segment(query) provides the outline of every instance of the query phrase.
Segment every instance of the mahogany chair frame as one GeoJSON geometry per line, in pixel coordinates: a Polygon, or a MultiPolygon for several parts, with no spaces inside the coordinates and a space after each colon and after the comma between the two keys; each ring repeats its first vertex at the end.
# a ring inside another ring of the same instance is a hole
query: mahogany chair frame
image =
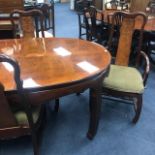
{"type": "MultiPolygon", "coordinates": [[[[114,30],[116,18],[117,19],[120,19],[117,21],[124,20],[126,17],[128,20],[130,19],[134,20],[135,18],[140,16],[143,20],[140,30],[140,35],[137,48],[137,56],[135,65],[137,69],[141,69],[143,70],[139,72],[143,74],[142,75],[144,86],[146,85],[147,80],[150,69],[150,65],[149,60],[147,56],[144,52],[141,51],[142,42],[143,38],[143,32],[145,24],[146,24],[147,18],[145,14],[141,12],[133,13],[117,12],[113,14],[112,20],[112,24],[108,45],[109,50],[112,44],[112,38],[114,34],[115,28],[114,30]],[[117,17],[121,17],[122,18],[117,18],[117,17]]],[[[126,100],[135,98],[136,100],[134,104],[135,111],[135,115],[132,121],[134,123],[136,123],[138,120],[139,119],[142,107],[142,105],[143,97],[142,99],[143,94],[129,92],[125,92],[117,90],[114,90],[103,86],[102,90],[102,94],[108,96],[112,96],[118,98],[122,98],[126,100]]],[[[121,62],[124,64],[119,64],[119,63],[116,56],[115,64],[118,65],[128,66],[129,61],[128,63],[129,57],[128,60],[124,60],[127,62],[121,62]]],[[[120,46],[119,44],[118,47],[121,46],[117,50],[121,48],[122,43],[119,42],[120,46]]],[[[124,41],[126,41],[125,39],[124,41]]],[[[118,51],[117,52],[118,54],[118,51]]]]}
{"type": "Polygon", "coordinates": [[[104,17],[102,11],[101,11],[97,9],[93,6],[89,6],[91,7],[85,9],[84,12],[84,17],[86,25],[86,32],[87,40],[92,41],[93,39],[93,38],[97,40],[98,43],[101,43],[102,39],[103,35],[102,37],[103,27],[103,21],[104,17]],[[97,21],[97,14],[100,14],[101,15],[101,19],[98,21],[101,23],[97,24],[98,19],[97,21]]]}
{"type": "Polygon", "coordinates": [[[10,108],[8,105],[13,103],[10,102],[13,102],[11,96],[5,92],[4,87],[2,83],[0,83],[0,92],[1,102],[4,102],[0,104],[4,105],[5,106],[1,107],[3,111],[7,117],[6,118],[4,115],[4,128],[2,123],[1,125],[0,130],[0,138],[1,140],[17,138],[23,136],[27,135],[31,135],[32,139],[34,154],[35,155],[39,155],[39,135],[37,136],[42,120],[45,108],[41,108],[40,114],[38,119],[36,123],[34,123],[32,115],[32,104],[29,98],[29,96],[27,92],[23,89],[23,83],[21,79],[20,78],[20,69],[17,61],[10,57],[3,54],[0,54],[0,62],[6,62],[10,64],[14,69],[14,78],[16,85],[17,90],[17,94],[13,94],[18,98],[17,104],[23,107],[22,109],[25,113],[27,117],[28,123],[29,124],[22,125],[18,125],[14,118],[12,118],[13,114],[12,114],[10,109],[6,109],[5,107],[7,106],[10,108]],[[9,117],[10,115],[10,118],[7,118],[9,117]]]}
{"type": "Polygon", "coordinates": [[[82,36],[86,36],[87,35],[86,30],[86,25],[84,17],[84,9],[89,8],[92,4],[93,6],[93,1],[87,0],[75,0],[74,4],[75,8],[76,13],[77,12],[78,17],[79,31],[79,39],[82,39],[82,36]],[[79,5],[80,8],[76,7],[79,5]],[[84,31],[86,32],[83,32],[84,31]]]}

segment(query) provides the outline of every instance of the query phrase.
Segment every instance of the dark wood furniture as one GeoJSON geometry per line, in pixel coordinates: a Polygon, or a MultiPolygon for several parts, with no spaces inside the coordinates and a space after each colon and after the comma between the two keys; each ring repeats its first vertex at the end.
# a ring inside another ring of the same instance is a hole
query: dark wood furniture
{"type": "Polygon", "coordinates": [[[91,6],[92,4],[93,6],[93,0],[75,0],[74,3],[74,7],[75,11],[79,12],[83,12],[85,7],[86,8],[87,8],[91,6]]]}
{"type": "MultiPolygon", "coordinates": [[[[48,101],[52,99],[55,99],[68,94],[80,92],[86,89],[90,88],[90,121],[87,135],[91,140],[96,134],[99,121],[100,105],[100,99],[101,83],[107,72],[111,61],[111,57],[108,51],[103,47],[97,44],[92,43],[87,41],[76,39],[52,38],[27,38],[29,39],[1,40],[0,43],[0,49],[1,53],[7,54],[16,59],[20,65],[21,71],[21,77],[23,81],[23,87],[26,92],[30,93],[30,97],[32,104],[36,105],[40,105],[44,101],[48,101]]],[[[17,91],[13,82],[12,77],[12,73],[3,66],[0,66],[0,71],[3,76],[0,76],[0,80],[4,85],[6,94],[13,96],[17,91]]]]}
{"type": "MultiPolygon", "coordinates": [[[[5,91],[5,84],[1,80],[0,85],[0,107],[1,105],[0,112],[0,139],[2,140],[6,140],[21,137],[19,136],[31,135],[32,137],[33,148],[34,150],[34,155],[39,155],[39,136],[37,133],[39,128],[41,124],[41,119],[43,115],[42,115],[43,110],[40,105],[36,106],[32,106],[31,102],[29,98],[29,94],[23,89],[23,84],[21,79],[20,78],[20,69],[19,65],[16,60],[6,55],[0,53],[1,70],[3,70],[5,66],[2,66],[2,62],[4,64],[9,63],[9,65],[13,67],[14,71],[14,74],[12,78],[15,82],[16,93],[16,97],[18,97],[18,100],[13,100],[8,98],[5,91]]],[[[2,72],[1,71],[1,76],[4,76],[2,72]]],[[[9,71],[7,76],[10,76],[9,71]]]]}
{"type": "Polygon", "coordinates": [[[11,12],[10,17],[13,27],[14,32],[14,36],[18,38],[21,37],[31,38],[32,37],[39,37],[39,32],[41,32],[41,37],[43,37],[45,36],[44,31],[44,27],[43,23],[44,19],[44,16],[42,11],[35,9],[33,9],[28,11],[18,10],[13,10],[15,11],[11,12]],[[18,20],[15,17],[19,16],[18,20]],[[18,22],[18,25],[17,23],[18,22]]]}
{"type": "Polygon", "coordinates": [[[0,13],[9,13],[13,11],[15,9],[23,9],[24,7],[24,0],[0,0],[0,13]]]}
{"type": "Polygon", "coordinates": [[[86,25],[84,17],[84,12],[77,12],[78,17],[78,21],[79,33],[79,39],[83,39],[85,37],[86,39],[86,25]],[[84,36],[84,37],[83,38],[83,36],[84,36]]]}
{"type": "Polygon", "coordinates": [[[51,3],[42,3],[36,6],[36,9],[38,9],[42,11],[44,16],[44,29],[45,31],[52,30],[52,33],[54,37],[55,35],[55,14],[54,5],[54,1],[49,2],[51,3]]]}
{"type": "MultiPolygon", "coordinates": [[[[149,31],[155,31],[155,17],[152,17],[148,16],[148,19],[145,25],[144,30],[149,31]]],[[[116,11],[117,10],[106,10],[102,11],[102,13],[104,15],[101,16],[100,12],[98,15],[97,13],[97,19],[100,20],[102,19],[102,16],[104,17],[104,22],[108,22],[108,17],[110,16],[111,19],[113,15],[116,11]]],[[[139,29],[141,24],[142,20],[141,18],[137,18],[136,21],[135,25],[135,29],[139,29]]],[[[130,12],[125,12],[128,13],[130,12]]]]}
{"type": "Polygon", "coordinates": [[[96,9],[94,6],[90,6],[90,7],[85,9],[84,12],[84,19],[86,26],[86,32],[87,40],[94,40],[99,43],[101,43],[103,40],[106,33],[106,29],[107,30],[105,26],[104,28],[104,24],[102,11],[96,9]],[[101,20],[97,20],[97,18],[96,18],[99,13],[101,14],[101,20]]]}
{"type": "Polygon", "coordinates": [[[117,52],[114,65],[111,65],[108,77],[103,81],[103,84],[102,91],[104,95],[111,96],[122,99],[129,100],[133,101],[135,110],[135,115],[132,121],[135,123],[137,122],[140,116],[141,111],[142,107],[143,97],[144,88],[146,83],[149,71],[149,60],[145,53],[141,51],[142,40],[144,27],[146,23],[147,19],[146,15],[145,14],[140,12],[131,14],[120,12],[115,12],[112,18],[112,24],[111,31],[109,39],[108,46],[110,48],[112,44],[112,38],[114,33],[114,29],[116,18],[121,17],[121,23],[119,43],[118,45],[117,52]],[[132,67],[128,67],[129,63],[129,57],[131,53],[131,46],[133,34],[135,27],[135,19],[140,17],[144,20],[141,24],[140,34],[137,47],[137,58],[135,64],[136,68],[132,67]],[[139,66],[144,62],[144,66],[142,67],[138,70],[139,66]],[[143,67],[145,68],[142,72],[143,67]],[[143,58],[143,61],[140,60],[143,58]]]}
{"type": "Polygon", "coordinates": [[[103,0],[93,0],[93,4],[97,9],[102,10],[103,8],[103,0]]]}
{"type": "Polygon", "coordinates": [[[146,43],[146,47],[147,47],[146,51],[150,60],[150,61],[154,66],[155,64],[155,31],[149,31],[151,32],[146,32],[146,38],[147,36],[146,40],[147,38],[146,43]]]}
{"type": "Polygon", "coordinates": [[[84,17],[84,9],[89,8],[92,4],[93,6],[93,1],[91,0],[75,0],[74,2],[75,10],[78,16],[79,31],[79,39],[83,39],[87,37],[86,29],[86,25],[84,17]]]}
{"type": "Polygon", "coordinates": [[[14,38],[13,27],[12,27],[10,18],[9,18],[6,20],[2,20],[3,18],[2,16],[2,19],[0,15],[0,39],[5,39],[14,38]]]}
{"type": "Polygon", "coordinates": [[[105,4],[105,9],[108,10],[117,10],[119,5],[119,2],[115,0],[112,0],[106,3],[105,4]]]}

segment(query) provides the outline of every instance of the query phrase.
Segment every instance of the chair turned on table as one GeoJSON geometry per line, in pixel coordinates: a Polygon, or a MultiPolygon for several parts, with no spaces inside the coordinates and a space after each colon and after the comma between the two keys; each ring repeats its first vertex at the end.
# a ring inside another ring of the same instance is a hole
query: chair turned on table
{"type": "Polygon", "coordinates": [[[0,64],[2,68],[5,62],[9,63],[14,69],[14,79],[16,86],[17,93],[8,94],[5,90],[3,83],[0,83],[0,139],[2,140],[6,140],[16,138],[27,135],[31,135],[32,137],[32,141],[33,145],[34,155],[39,155],[39,141],[37,133],[39,131],[41,123],[42,118],[45,110],[43,106],[33,106],[29,98],[28,94],[23,88],[23,83],[21,79],[20,78],[20,69],[18,63],[13,59],[5,55],[1,54],[0,55],[0,64]]]}
{"type": "Polygon", "coordinates": [[[147,56],[144,52],[141,51],[142,40],[143,36],[143,30],[146,23],[147,19],[145,14],[140,12],[130,14],[121,12],[115,12],[112,18],[112,24],[111,31],[109,39],[108,46],[110,49],[112,38],[114,33],[115,19],[118,15],[122,17],[122,23],[120,29],[120,33],[119,42],[116,55],[115,62],[114,64],[111,64],[109,74],[103,81],[102,89],[103,97],[108,96],[108,98],[113,97],[116,99],[123,99],[124,103],[126,99],[127,100],[133,101],[135,110],[135,115],[132,121],[134,123],[136,123],[139,119],[142,107],[144,89],[146,84],[148,75],[150,68],[149,60],[147,56]],[[130,61],[129,57],[131,53],[131,48],[132,38],[134,31],[135,22],[136,18],[142,18],[142,21],[141,26],[139,30],[140,32],[140,36],[138,41],[137,50],[137,58],[135,63],[135,67],[133,66],[129,66],[130,61]]]}
{"type": "Polygon", "coordinates": [[[14,31],[14,36],[17,38],[22,37],[26,38],[39,37],[40,33],[38,32],[41,32],[41,37],[45,37],[44,30],[43,22],[44,18],[42,11],[41,11],[37,9],[33,9],[31,10],[26,11],[20,10],[15,10],[12,12],[11,12],[10,16],[12,23],[14,31]],[[19,17],[19,20],[15,19],[15,18],[19,17]]]}

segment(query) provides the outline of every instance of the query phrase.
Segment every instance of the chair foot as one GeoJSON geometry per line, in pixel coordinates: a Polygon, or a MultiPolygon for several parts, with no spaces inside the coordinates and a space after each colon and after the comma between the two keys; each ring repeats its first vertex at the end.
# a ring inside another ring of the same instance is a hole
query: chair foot
{"type": "Polygon", "coordinates": [[[141,113],[142,105],[142,95],[140,95],[137,97],[137,101],[135,103],[135,114],[136,112],[135,116],[132,121],[134,124],[137,123],[137,122],[139,119],[141,113]]]}
{"type": "Polygon", "coordinates": [[[79,92],[75,94],[78,96],[81,95],[81,92],[79,92]]]}
{"type": "Polygon", "coordinates": [[[59,110],[59,99],[55,99],[55,107],[54,108],[55,112],[58,112],[59,110]]]}
{"type": "Polygon", "coordinates": [[[37,138],[36,134],[32,133],[33,135],[32,134],[32,139],[33,149],[34,155],[39,155],[40,154],[39,151],[39,147],[40,143],[37,138]]]}

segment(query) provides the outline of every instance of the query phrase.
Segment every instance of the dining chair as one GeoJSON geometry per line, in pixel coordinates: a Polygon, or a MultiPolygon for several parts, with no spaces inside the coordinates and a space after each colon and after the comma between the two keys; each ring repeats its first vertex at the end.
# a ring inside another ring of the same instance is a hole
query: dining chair
{"type": "Polygon", "coordinates": [[[86,37],[86,25],[84,17],[84,9],[89,8],[92,4],[93,6],[93,1],[89,0],[75,0],[74,4],[75,3],[74,7],[75,5],[75,10],[77,14],[78,18],[79,35],[79,39],[87,38],[86,37]]]}
{"type": "Polygon", "coordinates": [[[102,91],[103,98],[105,96],[106,96],[110,99],[112,96],[116,99],[123,99],[123,102],[130,100],[134,104],[135,114],[134,118],[133,118],[132,122],[135,123],[138,121],[141,112],[143,99],[143,95],[149,72],[150,68],[149,60],[147,55],[143,52],[141,50],[142,43],[143,37],[143,30],[147,20],[147,18],[145,14],[141,12],[130,13],[120,12],[115,12],[112,18],[112,24],[108,44],[109,50],[112,43],[112,37],[114,33],[115,20],[118,16],[118,15],[122,17],[122,23],[120,26],[120,34],[117,52],[114,64],[111,64],[109,73],[107,77],[103,80],[102,91]],[[130,66],[129,67],[130,62],[130,59],[129,59],[131,52],[132,39],[134,32],[135,26],[135,22],[136,18],[142,18],[140,29],[139,28],[140,35],[137,46],[136,51],[137,49],[137,57],[134,65],[130,66]]]}
{"type": "MultiPolygon", "coordinates": [[[[40,3],[37,7],[36,5],[36,9],[38,9],[42,11],[44,16],[44,23],[43,21],[44,25],[44,31],[46,31],[46,32],[50,30],[52,30],[52,35],[55,36],[55,13],[54,2],[55,1],[51,0],[50,3],[40,3]]],[[[46,34],[45,32],[45,36],[46,38],[46,34]]]]}
{"type": "Polygon", "coordinates": [[[78,21],[79,33],[79,39],[83,39],[85,37],[86,37],[86,26],[84,18],[84,12],[76,12],[78,17],[78,21]],[[84,37],[83,37],[83,36],[84,36],[84,37]]]}
{"type": "Polygon", "coordinates": [[[16,138],[27,135],[31,135],[33,147],[34,155],[39,155],[39,147],[40,133],[42,132],[39,132],[41,128],[40,128],[43,121],[44,111],[45,110],[43,105],[34,106],[29,97],[28,91],[27,93],[23,87],[23,82],[20,78],[20,68],[17,61],[10,57],[3,54],[0,54],[0,59],[1,67],[5,69],[5,63],[8,63],[13,67],[14,71],[13,80],[14,78],[16,88],[16,92],[9,93],[5,91],[5,87],[2,82],[0,85],[0,135],[0,139],[3,140],[7,140],[16,138]]]}
{"type": "Polygon", "coordinates": [[[120,0],[119,3],[120,10],[125,11],[123,10],[128,10],[129,8],[129,1],[127,0],[120,0]]]}
{"type": "Polygon", "coordinates": [[[91,7],[84,9],[84,18],[86,26],[86,32],[87,40],[91,41],[94,40],[98,43],[102,43],[102,42],[107,36],[107,27],[105,27],[104,21],[104,17],[102,11],[101,11],[97,9],[93,6],[89,6],[91,7]],[[100,20],[97,19],[97,16],[100,16],[100,20]]]}
{"type": "Polygon", "coordinates": [[[41,11],[37,9],[34,9],[26,11],[22,10],[15,10],[12,12],[11,12],[10,16],[12,23],[14,31],[14,36],[18,38],[21,37],[28,38],[35,37],[39,37],[40,31],[41,33],[41,37],[45,37],[44,31],[44,27],[43,23],[44,19],[44,15],[43,15],[42,11],[41,11]],[[15,19],[15,18],[19,17],[19,20],[15,19]],[[18,28],[17,26],[18,24],[18,28]]]}

